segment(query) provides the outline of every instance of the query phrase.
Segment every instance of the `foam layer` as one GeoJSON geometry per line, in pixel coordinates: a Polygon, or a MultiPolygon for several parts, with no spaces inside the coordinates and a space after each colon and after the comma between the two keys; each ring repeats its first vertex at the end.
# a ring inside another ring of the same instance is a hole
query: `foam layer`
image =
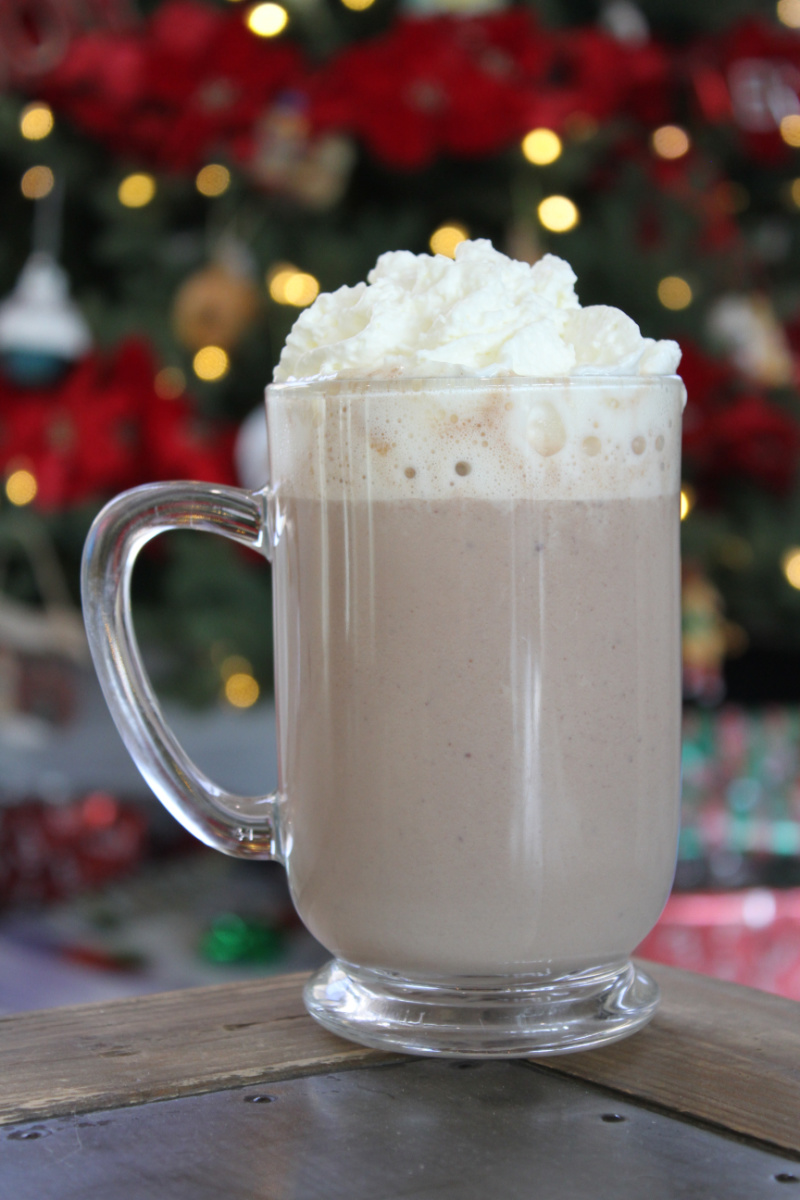
{"type": "Polygon", "coordinates": [[[468,380],[321,381],[270,387],[268,408],[271,480],[285,494],[305,498],[352,499],[444,499],[458,496],[502,500],[526,497],[548,499],[639,498],[677,494],[680,484],[680,418],[686,395],[682,381],[676,376],[650,379],[468,380]]]}
{"type": "Polygon", "coordinates": [[[681,355],[677,343],[643,338],[635,322],[619,310],[606,306],[581,307],[575,292],[576,275],[565,261],[549,254],[533,265],[511,259],[495,250],[487,240],[461,242],[453,259],[440,255],[415,255],[403,251],[383,254],[365,282],[322,295],[299,316],[287,340],[274,376],[276,382],[325,377],[356,378],[403,376],[425,378],[444,376],[549,378],[573,375],[669,375],[676,371],[681,355]]]}

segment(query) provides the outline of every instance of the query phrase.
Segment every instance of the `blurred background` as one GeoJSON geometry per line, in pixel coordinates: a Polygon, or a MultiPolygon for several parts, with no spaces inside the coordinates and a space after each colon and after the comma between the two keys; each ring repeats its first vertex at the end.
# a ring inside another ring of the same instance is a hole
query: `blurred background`
{"type": "MultiPolygon", "coordinates": [[[[79,552],[94,513],[121,488],[164,477],[261,484],[261,396],[293,319],[319,293],[362,280],[381,252],[396,248],[452,254],[463,237],[488,237],[509,255],[532,262],[548,250],[569,259],[578,274],[581,303],[611,303],[634,315],[646,335],[680,341],[687,389],[683,483],[684,807],[676,890],[642,954],[800,999],[800,0],[529,0],[267,0],[8,0],[0,11],[0,1013],[312,967],[324,954],[294,918],[280,868],[232,862],[193,843],[150,796],[122,748],[92,677],[78,606],[79,552]]],[[[134,576],[136,624],[172,724],[201,767],[229,788],[260,793],[275,785],[269,571],[263,561],[215,538],[173,533],[148,549],[134,576]]]]}

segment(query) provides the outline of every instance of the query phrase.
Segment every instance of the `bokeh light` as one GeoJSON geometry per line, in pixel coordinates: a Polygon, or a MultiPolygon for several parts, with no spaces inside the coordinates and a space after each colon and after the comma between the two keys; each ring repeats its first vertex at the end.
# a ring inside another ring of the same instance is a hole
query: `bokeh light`
{"type": "Polygon", "coordinates": [[[282,263],[272,268],[267,276],[267,286],[271,297],[276,303],[298,307],[306,307],[314,301],[319,293],[320,287],[318,280],[313,276],[288,263],[282,263]]]}
{"type": "Polygon", "coordinates": [[[288,23],[288,13],[284,6],[271,2],[256,4],[248,12],[246,20],[249,29],[259,37],[272,37],[281,33],[288,23]]]}
{"type": "Polygon", "coordinates": [[[538,128],[531,131],[524,137],[521,145],[524,157],[534,165],[548,165],[558,159],[562,152],[562,143],[560,137],[552,130],[545,128],[538,128]]]}
{"type": "Polygon", "coordinates": [[[683,485],[680,494],[680,517],[681,521],[685,519],[691,511],[694,506],[695,499],[694,490],[688,485],[683,485]]]}
{"type": "Polygon", "coordinates": [[[363,11],[372,6],[375,0],[341,0],[342,4],[347,8],[353,11],[363,11]]]}
{"type": "Polygon", "coordinates": [[[469,237],[469,233],[465,226],[458,223],[447,223],[437,228],[432,234],[429,240],[430,249],[434,253],[454,258],[456,247],[469,237]]]}
{"type": "Polygon", "coordinates": [[[238,708],[249,708],[257,702],[260,694],[259,684],[253,675],[247,672],[233,672],[224,682],[224,694],[230,704],[238,708]]]}
{"type": "Polygon", "coordinates": [[[226,375],[229,369],[229,356],[223,348],[213,345],[209,345],[198,350],[193,359],[193,368],[199,379],[206,381],[217,381],[226,375]]]}
{"type": "Polygon", "coordinates": [[[781,561],[781,566],[784,574],[789,584],[795,589],[800,590],[800,547],[791,547],[783,554],[781,561]]]}
{"type": "Polygon", "coordinates": [[[198,172],[195,183],[198,191],[208,197],[215,197],[221,195],[228,189],[231,179],[230,171],[223,164],[208,164],[198,172]]]}
{"type": "Polygon", "coordinates": [[[156,191],[156,183],[154,177],[147,173],[133,173],[124,178],[118,186],[118,199],[123,206],[131,208],[138,208],[146,206],[154,198],[156,191]]]}
{"type": "Polygon", "coordinates": [[[20,115],[20,130],[24,139],[37,141],[47,137],[54,127],[54,120],[51,108],[45,103],[37,101],[25,106],[20,115]]]}
{"type": "Polygon", "coordinates": [[[786,26],[790,28],[800,28],[800,0],[778,0],[776,7],[777,18],[786,26]]]}
{"type": "Polygon", "coordinates": [[[574,228],[579,223],[580,215],[576,205],[567,197],[560,195],[552,195],[541,201],[537,210],[538,216],[542,225],[551,232],[566,232],[574,228]]]}
{"type": "Polygon", "coordinates": [[[800,114],[789,114],[781,119],[779,127],[780,134],[785,143],[792,147],[800,147],[800,114]]]}
{"type": "Polygon", "coordinates": [[[651,136],[651,143],[654,153],[663,159],[670,160],[678,159],[686,154],[690,148],[691,143],[688,135],[684,129],[676,125],[664,125],[655,130],[651,136]]]}
{"type": "Polygon", "coordinates": [[[692,288],[686,280],[679,276],[668,276],[661,279],[657,288],[658,299],[663,306],[672,311],[679,311],[688,307],[693,299],[692,288]]]}
{"type": "Polygon", "coordinates": [[[25,468],[18,468],[9,474],[5,482],[5,490],[8,500],[14,505],[20,507],[28,504],[36,497],[38,486],[36,478],[32,472],[25,468]]]}
{"type": "Polygon", "coordinates": [[[49,167],[42,165],[37,165],[26,170],[21,179],[20,186],[23,196],[28,199],[40,199],[51,193],[55,181],[53,173],[49,167]]]}
{"type": "Polygon", "coordinates": [[[174,399],[183,394],[186,384],[184,372],[177,367],[165,367],[158,371],[154,379],[154,391],[159,398],[169,400],[174,399]]]}

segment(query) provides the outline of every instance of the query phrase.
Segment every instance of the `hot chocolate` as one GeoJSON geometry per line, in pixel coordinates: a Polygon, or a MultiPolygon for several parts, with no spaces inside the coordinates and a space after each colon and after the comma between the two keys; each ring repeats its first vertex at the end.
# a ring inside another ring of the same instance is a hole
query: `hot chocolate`
{"type": "Polygon", "coordinates": [[[273,392],[270,420],[278,535],[275,550],[278,714],[290,885],[300,916],[325,946],[347,962],[419,976],[486,976],[572,970],[625,957],[653,926],[669,892],[675,860],[679,787],[678,433],[682,393],[677,381],[601,380],[545,383],[411,380],[367,387],[341,381],[273,392]]]}

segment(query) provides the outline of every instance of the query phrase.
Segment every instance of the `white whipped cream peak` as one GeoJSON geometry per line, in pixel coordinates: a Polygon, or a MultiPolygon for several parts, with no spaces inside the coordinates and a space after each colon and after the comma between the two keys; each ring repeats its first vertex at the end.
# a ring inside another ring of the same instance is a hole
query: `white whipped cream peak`
{"type": "Polygon", "coordinates": [[[485,240],[464,241],[456,248],[455,258],[399,251],[382,254],[366,282],[321,295],[296,319],[274,373],[275,382],[320,378],[423,377],[441,376],[558,378],[579,375],[672,375],[678,367],[681,352],[676,342],[643,338],[636,323],[619,309],[600,305],[582,308],[575,293],[576,276],[567,262],[549,253],[533,265],[506,257],[485,240]]]}

